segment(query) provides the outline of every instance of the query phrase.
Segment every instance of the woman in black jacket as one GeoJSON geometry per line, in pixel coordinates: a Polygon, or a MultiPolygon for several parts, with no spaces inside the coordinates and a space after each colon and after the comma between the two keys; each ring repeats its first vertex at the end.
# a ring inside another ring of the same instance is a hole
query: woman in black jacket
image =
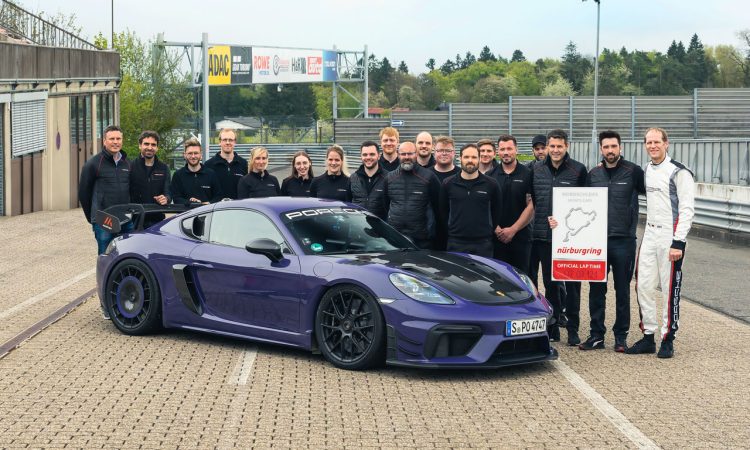
{"type": "Polygon", "coordinates": [[[326,173],[313,179],[310,191],[312,197],[351,202],[351,192],[349,184],[348,170],[346,166],[346,162],[343,148],[335,144],[328,148],[326,155],[326,173]]]}
{"type": "Polygon", "coordinates": [[[255,147],[251,151],[248,170],[248,174],[241,178],[238,184],[238,199],[265,197],[274,197],[279,195],[280,189],[278,181],[276,177],[269,174],[266,169],[268,165],[268,150],[264,147],[255,147]]]}
{"type": "Polygon", "coordinates": [[[312,162],[308,154],[303,150],[295,153],[292,159],[292,168],[291,175],[283,180],[281,187],[281,195],[295,197],[310,197],[310,190],[312,181],[314,177],[313,173],[312,162]]]}

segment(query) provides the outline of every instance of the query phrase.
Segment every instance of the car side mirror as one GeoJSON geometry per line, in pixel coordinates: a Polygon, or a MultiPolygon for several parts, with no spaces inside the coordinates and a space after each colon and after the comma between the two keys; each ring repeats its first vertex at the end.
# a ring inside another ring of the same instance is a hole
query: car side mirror
{"type": "Polygon", "coordinates": [[[261,238],[249,242],[246,246],[246,250],[251,253],[267,256],[272,262],[279,263],[283,258],[282,251],[280,245],[272,240],[267,238],[261,238]]]}

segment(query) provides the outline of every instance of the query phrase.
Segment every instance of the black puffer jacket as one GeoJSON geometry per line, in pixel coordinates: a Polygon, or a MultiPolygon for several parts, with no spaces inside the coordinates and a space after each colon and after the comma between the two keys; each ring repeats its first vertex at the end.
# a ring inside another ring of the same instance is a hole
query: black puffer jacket
{"type": "Polygon", "coordinates": [[[352,199],[352,203],[359,205],[381,218],[385,220],[387,217],[387,211],[385,206],[384,191],[385,178],[387,174],[380,166],[372,177],[369,177],[365,171],[364,165],[361,165],[359,169],[350,177],[350,186],[352,199]]]}
{"type": "Polygon", "coordinates": [[[552,191],[554,187],[585,187],[587,172],[584,165],[574,160],[566,153],[559,168],[554,168],[549,157],[542,162],[536,163],[533,168],[532,191],[532,196],[535,208],[533,226],[533,240],[538,241],[551,242],[551,230],[549,226],[548,217],[552,215],[552,191]]]}
{"type": "Polygon", "coordinates": [[[82,170],[79,185],[79,199],[87,221],[92,223],[92,216],[99,210],[103,210],[114,205],[130,203],[130,180],[131,162],[127,160],[125,152],[120,151],[121,159],[115,165],[114,156],[105,149],[87,160],[82,170]]]}
{"type": "Polygon", "coordinates": [[[592,187],[608,187],[608,237],[636,237],[636,230],[638,218],[638,194],[645,194],[644,171],[637,165],[621,158],[612,170],[605,167],[604,162],[591,170],[588,175],[586,185],[592,187]]]}
{"type": "Polygon", "coordinates": [[[404,171],[400,168],[388,174],[384,185],[385,197],[385,204],[388,211],[387,221],[399,231],[414,240],[425,240],[436,235],[436,221],[439,216],[439,203],[440,183],[436,175],[430,169],[426,169],[415,163],[412,171],[404,171]]]}
{"type": "Polygon", "coordinates": [[[254,172],[249,173],[240,179],[237,189],[237,199],[268,197],[274,197],[280,195],[280,188],[277,178],[264,170],[262,173],[254,172]]]}

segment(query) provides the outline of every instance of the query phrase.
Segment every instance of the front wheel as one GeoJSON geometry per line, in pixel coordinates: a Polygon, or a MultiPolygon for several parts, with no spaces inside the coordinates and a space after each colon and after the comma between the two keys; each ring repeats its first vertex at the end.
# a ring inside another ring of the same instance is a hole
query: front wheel
{"type": "Polygon", "coordinates": [[[135,259],[128,259],[117,264],[108,277],[105,294],[105,305],[113,323],[122,332],[129,335],[144,335],[161,328],[161,298],[158,284],[151,270],[145,263],[135,259]]]}
{"type": "Polygon", "coordinates": [[[349,370],[360,370],[380,365],[384,362],[385,350],[385,327],[382,313],[375,299],[367,291],[355,286],[343,285],[332,288],[323,296],[317,310],[315,327],[316,337],[320,351],[328,361],[337,367],[349,370]]]}

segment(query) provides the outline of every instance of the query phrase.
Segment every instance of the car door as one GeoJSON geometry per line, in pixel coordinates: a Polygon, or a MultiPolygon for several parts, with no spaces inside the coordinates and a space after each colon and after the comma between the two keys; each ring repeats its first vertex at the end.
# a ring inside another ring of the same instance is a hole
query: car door
{"type": "Polygon", "coordinates": [[[300,267],[298,257],[291,252],[282,235],[271,220],[260,212],[244,209],[217,209],[212,214],[208,241],[196,247],[190,255],[198,287],[201,292],[205,308],[202,318],[215,321],[211,326],[222,330],[266,339],[279,340],[278,331],[299,332],[300,302],[300,267]],[[273,262],[266,256],[250,253],[245,247],[247,243],[260,238],[271,239],[280,245],[284,252],[284,258],[278,262],[273,262]]]}

